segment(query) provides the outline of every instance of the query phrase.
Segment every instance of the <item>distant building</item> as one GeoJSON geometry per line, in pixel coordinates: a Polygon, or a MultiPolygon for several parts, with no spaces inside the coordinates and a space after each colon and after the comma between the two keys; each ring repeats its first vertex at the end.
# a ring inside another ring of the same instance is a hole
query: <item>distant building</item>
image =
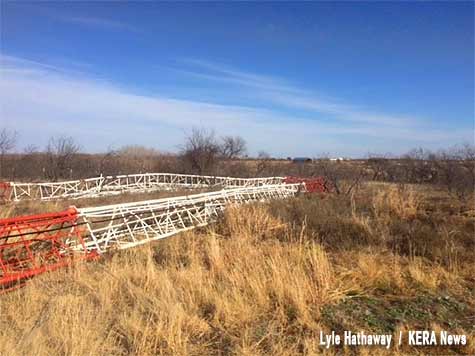
{"type": "Polygon", "coordinates": [[[346,159],[342,157],[338,157],[336,158],[330,158],[330,161],[343,161],[346,159]]]}

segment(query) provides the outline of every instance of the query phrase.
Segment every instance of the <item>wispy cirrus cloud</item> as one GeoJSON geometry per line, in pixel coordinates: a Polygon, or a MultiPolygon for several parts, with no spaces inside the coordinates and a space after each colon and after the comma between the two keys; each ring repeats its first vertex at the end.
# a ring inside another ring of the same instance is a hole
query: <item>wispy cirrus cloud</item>
{"type": "Polygon", "coordinates": [[[181,59],[177,62],[187,65],[188,69],[177,69],[182,73],[204,79],[247,87],[255,90],[258,96],[275,104],[294,109],[329,115],[336,120],[349,122],[368,123],[398,127],[406,127],[410,125],[418,123],[420,118],[376,112],[350,104],[346,103],[340,99],[331,98],[317,94],[288,82],[282,78],[251,73],[242,71],[223,65],[206,61],[194,59],[181,59]]]}
{"type": "Polygon", "coordinates": [[[142,31],[138,28],[127,23],[109,19],[105,18],[93,17],[62,17],[60,18],[62,21],[80,25],[83,26],[102,29],[111,30],[125,31],[138,33],[142,31]]]}
{"type": "Polygon", "coordinates": [[[76,15],[62,10],[58,10],[48,7],[44,7],[37,3],[32,2],[27,4],[23,8],[37,16],[40,15],[61,22],[77,25],[86,28],[107,30],[108,31],[118,31],[138,33],[143,32],[143,29],[127,22],[109,18],[104,16],[90,16],[76,15]]]}
{"type": "MultiPolygon", "coordinates": [[[[354,156],[377,151],[399,151],[418,144],[437,144],[448,141],[459,140],[467,134],[463,130],[444,132],[425,127],[423,132],[406,125],[393,126],[369,124],[365,121],[354,121],[351,126],[345,120],[332,122],[307,119],[303,116],[273,109],[244,105],[220,104],[216,102],[178,99],[159,93],[152,95],[140,95],[127,88],[85,73],[78,74],[65,69],[15,57],[2,56],[0,89],[1,109],[0,126],[8,125],[19,131],[26,144],[44,145],[51,135],[65,134],[74,136],[90,151],[104,150],[110,145],[120,145],[134,143],[147,145],[166,150],[175,150],[182,141],[184,132],[194,126],[204,126],[215,129],[220,134],[241,135],[248,141],[251,153],[263,149],[277,155],[317,155],[322,152],[354,156]],[[392,147],[387,146],[388,141],[393,142],[392,147]]],[[[275,82],[264,77],[232,73],[241,79],[256,83],[263,87],[275,87],[275,82]]]]}
{"type": "Polygon", "coordinates": [[[189,58],[183,58],[178,60],[179,63],[189,66],[192,69],[186,70],[182,68],[176,70],[190,75],[194,75],[202,78],[234,84],[238,84],[246,86],[274,91],[282,91],[297,94],[303,93],[304,92],[281,78],[276,78],[271,76],[256,74],[238,70],[224,65],[202,60],[189,58]]]}

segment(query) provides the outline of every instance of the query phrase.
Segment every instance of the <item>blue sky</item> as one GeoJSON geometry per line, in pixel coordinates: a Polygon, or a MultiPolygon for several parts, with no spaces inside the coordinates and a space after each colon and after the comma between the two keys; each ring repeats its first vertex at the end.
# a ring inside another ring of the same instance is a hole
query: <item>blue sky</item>
{"type": "Polygon", "coordinates": [[[474,2],[455,2],[249,3],[190,3],[6,2],[1,3],[1,36],[0,127],[15,128],[20,134],[20,148],[32,144],[43,147],[51,135],[73,135],[86,151],[94,152],[129,144],[139,144],[174,152],[194,125],[214,129],[218,135],[240,135],[247,140],[251,155],[262,149],[278,156],[331,154],[358,157],[371,153],[401,153],[418,146],[436,149],[474,140],[474,2]]]}

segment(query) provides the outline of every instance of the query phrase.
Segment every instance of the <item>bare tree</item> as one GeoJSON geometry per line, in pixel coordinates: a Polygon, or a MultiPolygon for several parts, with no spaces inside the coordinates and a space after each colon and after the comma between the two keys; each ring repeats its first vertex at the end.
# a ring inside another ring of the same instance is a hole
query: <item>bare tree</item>
{"type": "Polygon", "coordinates": [[[258,153],[255,176],[262,176],[268,174],[271,169],[272,165],[270,161],[271,157],[269,153],[263,150],[262,150],[258,152],[258,153]]]}
{"type": "Polygon", "coordinates": [[[327,188],[332,189],[338,194],[350,195],[353,192],[360,186],[366,174],[364,165],[347,165],[341,162],[330,160],[327,155],[324,155],[315,161],[316,170],[313,172],[317,175],[323,175],[329,185],[327,188]]]}
{"type": "Polygon", "coordinates": [[[4,168],[5,156],[15,148],[17,141],[18,135],[16,131],[10,130],[4,127],[0,132],[0,177],[4,176],[4,168]]]}
{"type": "Polygon", "coordinates": [[[216,139],[214,131],[201,128],[193,128],[190,134],[185,137],[185,142],[180,151],[181,158],[186,167],[190,169],[193,173],[202,174],[213,174],[219,159],[221,148],[216,139]]]}
{"type": "Polygon", "coordinates": [[[459,198],[462,201],[467,199],[473,194],[475,187],[475,147],[469,145],[465,145],[461,147],[456,146],[445,150],[440,150],[435,156],[433,160],[435,166],[437,170],[437,179],[436,183],[446,189],[448,193],[459,198]]]}
{"type": "Polygon", "coordinates": [[[221,138],[222,142],[220,148],[220,152],[223,158],[228,159],[233,159],[241,156],[245,154],[247,150],[246,145],[246,141],[242,137],[238,136],[225,136],[221,138]]]}
{"type": "Polygon", "coordinates": [[[113,165],[114,160],[117,156],[117,152],[111,147],[109,147],[107,151],[104,154],[100,155],[100,157],[98,167],[98,173],[102,175],[107,175],[111,169],[113,165]]]}
{"type": "Polygon", "coordinates": [[[26,155],[34,154],[38,154],[40,151],[39,147],[33,144],[29,144],[31,145],[28,145],[24,148],[23,153],[26,155]]]}
{"type": "Polygon", "coordinates": [[[435,165],[438,159],[434,153],[426,149],[420,148],[416,148],[411,150],[402,157],[402,161],[404,168],[403,172],[407,176],[403,179],[408,183],[433,183],[437,177],[437,171],[435,165]]]}
{"type": "Polygon", "coordinates": [[[388,158],[389,155],[371,154],[371,152],[368,156],[367,163],[369,167],[370,167],[372,171],[372,175],[371,180],[382,180],[384,181],[388,179],[389,173],[390,161],[388,158]]]}
{"type": "Polygon", "coordinates": [[[475,190],[475,145],[473,145],[466,143],[459,149],[458,154],[462,166],[466,170],[468,175],[470,178],[470,188],[472,191],[475,190]]]}
{"type": "Polygon", "coordinates": [[[152,169],[154,163],[159,155],[159,151],[153,148],[148,147],[139,145],[128,145],[124,146],[117,151],[117,157],[120,163],[119,165],[122,172],[127,173],[137,173],[149,171],[152,169]]]}
{"type": "Polygon", "coordinates": [[[258,152],[258,159],[261,160],[269,160],[271,157],[269,153],[263,150],[262,150],[258,152]]]}
{"type": "Polygon", "coordinates": [[[52,137],[49,142],[46,148],[46,161],[47,167],[45,167],[45,173],[48,178],[54,180],[68,176],[68,169],[70,174],[73,160],[80,150],[80,146],[76,143],[72,137],[52,137]]]}
{"type": "Polygon", "coordinates": [[[118,155],[122,156],[135,157],[133,158],[143,157],[147,157],[154,156],[159,154],[159,151],[153,148],[148,147],[140,145],[128,145],[120,148],[117,152],[118,155]]]}

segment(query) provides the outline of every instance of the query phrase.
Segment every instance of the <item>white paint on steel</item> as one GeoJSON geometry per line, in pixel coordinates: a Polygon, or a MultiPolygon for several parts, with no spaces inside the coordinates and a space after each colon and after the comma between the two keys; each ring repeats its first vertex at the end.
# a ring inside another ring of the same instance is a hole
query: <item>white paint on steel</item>
{"type": "MultiPolygon", "coordinates": [[[[170,236],[199,226],[203,226],[215,220],[228,204],[243,204],[249,202],[292,197],[305,188],[305,184],[270,184],[268,185],[254,186],[220,190],[220,191],[153,200],[78,209],[79,217],[78,223],[85,225],[85,245],[88,250],[97,250],[100,254],[112,249],[125,249],[170,236]]],[[[71,246],[76,250],[83,250],[82,246],[71,246]]]]}
{"type": "Polygon", "coordinates": [[[178,174],[163,173],[147,173],[141,174],[110,176],[103,176],[92,178],[59,182],[27,183],[20,183],[10,182],[11,189],[7,200],[16,201],[33,199],[38,200],[49,200],[67,198],[77,199],[76,198],[94,197],[119,194],[126,192],[145,192],[157,190],[174,190],[182,188],[187,189],[221,187],[225,189],[241,187],[252,187],[283,183],[284,177],[246,178],[222,177],[178,174]]]}

